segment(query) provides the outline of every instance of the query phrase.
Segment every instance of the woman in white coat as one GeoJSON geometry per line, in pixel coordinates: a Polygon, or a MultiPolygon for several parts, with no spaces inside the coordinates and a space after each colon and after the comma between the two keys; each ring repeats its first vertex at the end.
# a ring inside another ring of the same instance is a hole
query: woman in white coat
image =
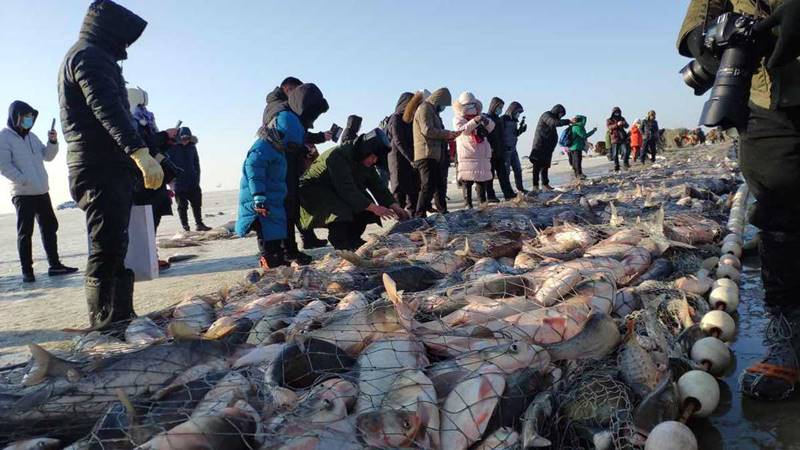
{"type": "Polygon", "coordinates": [[[454,112],[453,125],[455,131],[462,132],[456,139],[457,165],[457,177],[462,188],[467,209],[473,207],[472,196],[472,188],[474,184],[481,204],[487,202],[486,189],[492,180],[491,161],[492,149],[487,137],[496,125],[488,116],[482,114],[482,105],[471,92],[463,92],[453,103],[454,112]]]}

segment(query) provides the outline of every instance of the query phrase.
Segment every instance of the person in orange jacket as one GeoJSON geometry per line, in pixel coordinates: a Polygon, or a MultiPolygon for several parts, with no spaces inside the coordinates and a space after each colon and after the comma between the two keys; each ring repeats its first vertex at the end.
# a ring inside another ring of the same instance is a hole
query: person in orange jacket
{"type": "Polygon", "coordinates": [[[640,121],[636,120],[633,124],[631,128],[630,137],[630,145],[632,150],[632,154],[633,162],[637,160],[642,146],[643,140],[640,128],[640,121]]]}

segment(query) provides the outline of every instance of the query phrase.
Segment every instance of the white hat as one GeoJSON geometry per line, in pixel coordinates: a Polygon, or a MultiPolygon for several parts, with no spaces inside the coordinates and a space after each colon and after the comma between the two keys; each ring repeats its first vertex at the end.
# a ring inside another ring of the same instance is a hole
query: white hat
{"type": "Polygon", "coordinates": [[[464,105],[477,103],[477,100],[473,93],[467,91],[463,91],[459,96],[457,100],[459,104],[464,105]]]}

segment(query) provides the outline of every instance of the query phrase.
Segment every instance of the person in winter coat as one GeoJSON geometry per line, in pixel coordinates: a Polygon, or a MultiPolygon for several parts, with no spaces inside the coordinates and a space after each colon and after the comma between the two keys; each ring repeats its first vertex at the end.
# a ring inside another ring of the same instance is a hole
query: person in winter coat
{"type": "Polygon", "coordinates": [[[570,163],[573,168],[574,176],[578,179],[584,179],[586,178],[582,171],[582,162],[583,154],[586,150],[587,139],[597,131],[597,127],[588,132],[585,130],[587,120],[585,116],[579,115],[574,118],[571,126],[572,144],[569,148],[568,155],[570,163]]]}
{"type": "Polygon", "coordinates": [[[127,58],[126,49],[136,41],[145,29],[147,23],[137,15],[109,0],[97,0],[90,5],[76,43],[68,50],[59,72],[58,84],[61,122],[68,148],[67,162],[69,174],[71,196],[85,213],[90,244],[86,272],[85,286],[91,329],[119,335],[135,315],[133,308],[133,293],[134,273],[124,267],[128,244],[128,228],[136,174],[140,172],[146,188],[161,187],[164,173],[162,169],[135,128],[131,115],[125,83],[118,62],[127,58]]]}
{"type": "MultiPolygon", "coordinates": [[[[279,86],[273,89],[266,97],[267,104],[262,115],[262,126],[268,126],[277,113],[284,110],[289,109],[288,103],[290,94],[294,89],[303,84],[299,79],[290,76],[284,79],[279,86]]],[[[327,241],[323,239],[319,239],[312,230],[302,230],[298,227],[305,250],[323,247],[327,245],[327,241]]],[[[333,139],[333,134],[329,131],[314,133],[306,131],[305,140],[306,144],[314,145],[323,143],[333,139]]],[[[290,172],[287,179],[291,181],[299,180],[305,170],[303,166],[295,167],[294,161],[288,160],[290,172]]],[[[294,233],[287,238],[294,240],[294,233]]],[[[290,186],[290,195],[292,192],[292,186],[290,186]]]]}
{"type": "Polygon", "coordinates": [[[56,130],[49,130],[47,146],[31,131],[39,113],[24,101],[14,101],[9,107],[7,127],[0,132],[0,173],[11,182],[11,193],[17,216],[17,247],[22,271],[23,281],[29,283],[35,281],[32,252],[32,240],[34,221],[38,222],[49,265],[48,275],[53,276],[75,273],[78,269],[62,265],[58,254],[57,239],[58,222],[53,210],[49,194],[48,176],[44,166],[44,161],[53,161],[59,149],[56,130]]]}
{"type": "Polygon", "coordinates": [[[432,93],[418,108],[415,114],[413,122],[414,164],[420,178],[420,191],[416,207],[416,216],[425,217],[435,194],[436,208],[441,213],[447,213],[446,195],[447,180],[442,178],[441,160],[446,160],[447,142],[456,138],[461,133],[449,131],[444,128],[440,114],[453,101],[448,88],[440,88],[432,93]]]}
{"type": "Polygon", "coordinates": [[[622,114],[621,108],[615,106],[612,111],[612,115],[606,120],[607,128],[610,134],[611,145],[610,150],[615,166],[614,171],[620,171],[620,156],[622,156],[625,170],[630,167],[630,149],[628,145],[628,138],[626,130],[629,126],[622,114]]]}
{"type": "Polygon", "coordinates": [[[390,175],[390,189],[396,201],[400,206],[413,214],[416,208],[416,204],[419,193],[419,181],[418,176],[413,166],[414,158],[413,129],[412,122],[417,108],[423,100],[422,92],[414,94],[407,92],[401,95],[397,103],[395,113],[390,116],[388,122],[388,135],[391,145],[391,150],[388,156],[388,163],[390,175]]]}
{"type": "Polygon", "coordinates": [[[377,128],[369,132],[329,150],[313,163],[301,181],[300,194],[302,207],[300,224],[304,228],[314,228],[327,227],[329,231],[328,238],[336,250],[355,250],[365,243],[361,237],[369,223],[380,223],[380,218],[396,217],[405,220],[409,215],[394,199],[389,191],[383,184],[374,167],[380,154],[389,152],[389,142],[385,133],[377,128]],[[372,202],[373,197],[378,203],[372,202]]]}
{"type": "MultiPolygon", "coordinates": [[[[288,230],[284,244],[285,256],[287,260],[303,265],[310,263],[312,259],[310,255],[299,251],[296,240],[294,230],[299,223],[300,213],[300,207],[298,193],[300,178],[314,157],[316,151],[309,147],[307,142],[299,145],[293,142],[284,151],[287,161],[287,173],[286,177],[287,193],[285,198],[288,230]]],[[[289,100],[284,106],[284,111],[288,110],[293,112],[300,117],[301,124],[307,129],[313,128],[313,123],[320,115],[328,110],[328,104],[319,88],[315,84],[307,83],[292,90],[289,95],[289,100]]],[[[266,128],[275,129],[276,116],[266,128]]]]}
{"type": "Polygon", "coordinates": [[[486,203],[488,186],[492,180],[491,168],[492,148],[489,142],[488,137],[495,128],[495,123],[486,115],[482,114],[482,104],[471,92],[463,92],[453,104],[454,113],[453,129],[462,133],[456,138],[458,164],[457,169],[457,178],[462,186],[466,207],[471,209],[473,205],[472,198],[472,188],[474,184],[481,204],[486,203]]]}
{"type": "Polygon", "coordinates": [[[517,191],[523,193],[528,192],[524,189],[522,169],[517,149],[518,137],[527,130],[527,126],[524,121],[524,116],[520,124],[519,118],[524,111],[520,103],[514,101],[509,105],[501,119],[503,123],[503,140],[506,147],[505,167],[509,175],[513,171],[517,191]]]}
{"type": "Polygon", "coordinates": [[[287,265],[284,244],[287,234],[294,234],[294,225],[287,222],[286,200],[288,189],[286,177],[288,168],[287,155],[291,146],[305,148],[305,127],[301,120],[301,116],[292,108],[279,111],[271,121],[269,126],[263,126],[259,129],[258,138],[247,154],[243,167],[240,184],[238,216],[235,228],[236,233],[242,237],[252,231],[256,231],[260,257],[260,266],[266,269],[287,265]]]}
{"type": "Polygon", "coordinates": [[[641,123],[642,141],[641,162],[644,163],[649,152],[650,156],[651,162],[655,162],[658,143],[660,139],[660,132],[658,123],[656,119],[656,112],[652,110],[647,113],[646,119],[641,123]]]}
{"type": "Polygon", "coordinates": [[[533,186],[534,191],[539,190],[539,182],[541,178],[542,188],[548,190],[553,189],[549,184],[548,170],[551,164],[552,159],[552,155],[558,142],[558,137],[557,128],[571,124],[571,120],[562,118],[566,115],[566,110],[561,104],[557,104],[549,111],[544,112],[538,121],[536,129],[531,153],[529,157],[533,165],[533,186]]]}
{"type": "Polygon", "coordinates": [[[172,190],[175,194],[179,218],[183,229],[189,232],[188,210],[190,204],[191,206],[197,231],[208,231],[212,228],[205,225],[202,219],[202,191],[200,185],[201,172],[198,152],[196,147],[197,139],[188,127],[181,127],[178,133],[178,141],[168,150],[169,157],[180,170],[172,184],[172,190]]]}
{"type": "MultiPolygon", "coordinates": [[[[641,149],[643,140],[642,135],[640,128],[640,121],[636,120],[631,126],[630,136],[630,140],[631,154],[633,161],[637,161],[638,156],[641,149]]],[[[644,162],[644,158],[642,158],[642,162],[644,162]]]]}
{"type": "MultiPolygon", "coordinates": [[[[488,116],[495,125],[494,129],[489,134],[488,139],[492,149],[492,155],[491,162],[493,178],[496,178],[499,182],[504,195],[505,200],[512,200],[516,195],[510,183],[510,175],[505,162],[507,157],[507,148],[505,142],[505,138],[504,123],[501,119],[502,112],[504,105],[503,100],[497,97],[493,97],[490,102],[489,107],[488,116]]],[[[499,202],[494,190],[494,182],[490,181],[487,192],[490,202],[499,202]]]]}

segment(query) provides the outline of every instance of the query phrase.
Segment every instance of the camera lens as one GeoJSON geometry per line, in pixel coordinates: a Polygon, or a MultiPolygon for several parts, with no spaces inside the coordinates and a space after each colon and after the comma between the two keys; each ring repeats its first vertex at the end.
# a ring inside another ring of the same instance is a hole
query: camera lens
{"type": "Polygon", "coordinates": [[[706,71],[698,61],[692,59],[685,67],[681,69],[680,73],[682,76],[685,83],[694,90],[695,95],[699,96],[702,95],[706,92],[713,86],[715,75],[706,71]]]}

